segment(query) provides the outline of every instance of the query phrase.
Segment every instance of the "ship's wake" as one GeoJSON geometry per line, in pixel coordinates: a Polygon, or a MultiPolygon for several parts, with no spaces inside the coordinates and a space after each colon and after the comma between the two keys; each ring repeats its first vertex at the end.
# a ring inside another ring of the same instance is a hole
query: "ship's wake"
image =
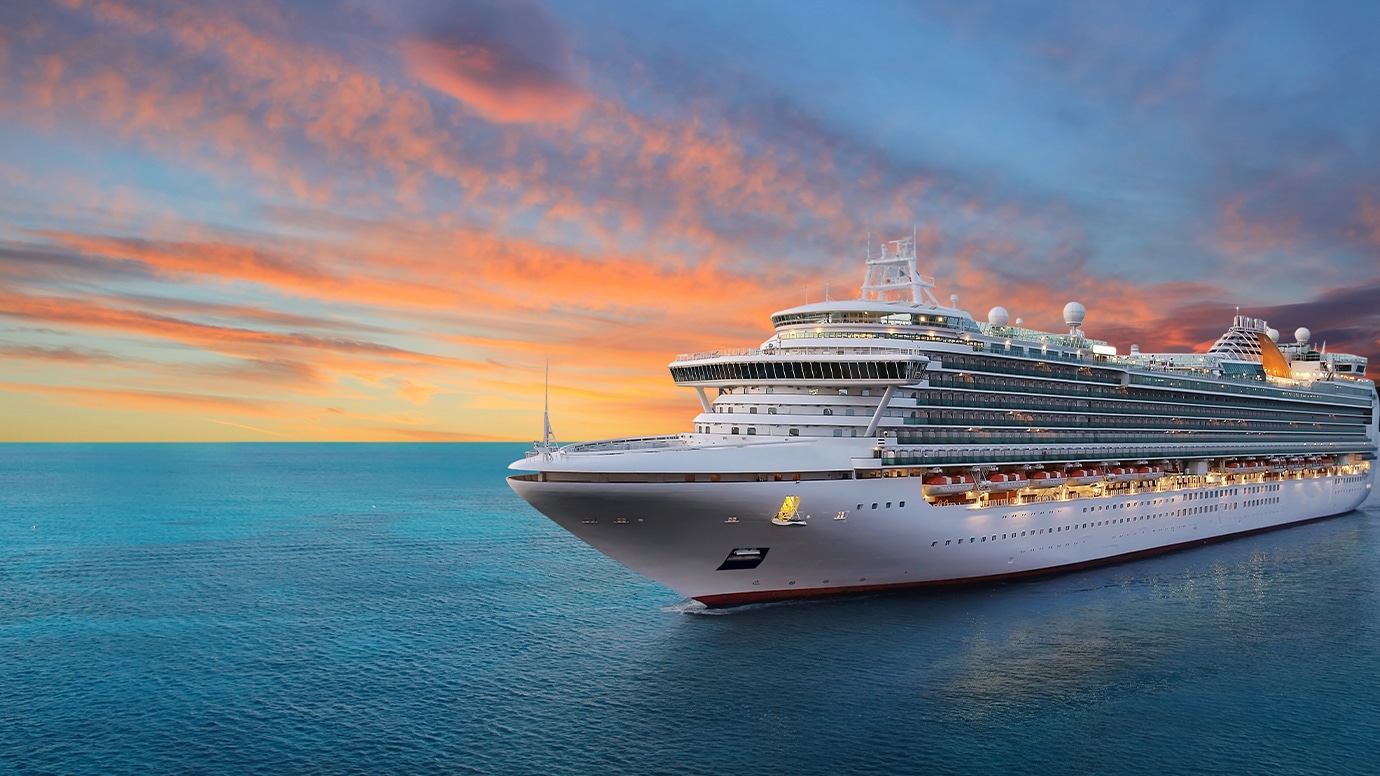
{"type": "Polygon", "coordinates": [[[661,611],[674,614],[713,616],[748,613],[763,610],[812,603],[808,600],[800,599],[782,600],[742,604],[726,607],[710,607],[699,601],[692,599],[684,599],[675,603],[661,607],[661,611]]]}

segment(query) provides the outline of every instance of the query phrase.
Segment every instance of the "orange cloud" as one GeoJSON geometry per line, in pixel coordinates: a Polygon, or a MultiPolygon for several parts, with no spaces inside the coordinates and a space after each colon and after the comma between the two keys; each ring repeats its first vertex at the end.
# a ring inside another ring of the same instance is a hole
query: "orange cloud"
{"type": "Polygon", "coordinates": [[[575,84],[572,41],[543,7],[528,0],[476,1],[450,5],[424,25],[425,32],[402,40],[400,48],[411,75],[431,88],[458,99],[489,120],[501,123],[570,123],[591,101],[591,96],[575,84]]]}
{"type": "Polygon", "coordinates": [[[589,94],[542,70],[517,73],[508,70],[510,55],[500,50],[487,49],[474,45],[451,46],[426,40],[408,40],[400,45],[410,71],[421,83],[463,102],[489,120],[504,123],[527,122],[569,123],[592,101],[589,94]]]}
{"type": "Polygon", "coordinates": [[[210,411],[241,415],[247,414],[265,416],[276,414],[280,409],[276,402],[236,397],[161,391],[104,388],[100,387],[64,386],[12,383],[0,383],[1,390],[38,394],[46,398],[60,398],[65,404],[104,410],[130,410],[160,413],[204,413],[210,411]]]}

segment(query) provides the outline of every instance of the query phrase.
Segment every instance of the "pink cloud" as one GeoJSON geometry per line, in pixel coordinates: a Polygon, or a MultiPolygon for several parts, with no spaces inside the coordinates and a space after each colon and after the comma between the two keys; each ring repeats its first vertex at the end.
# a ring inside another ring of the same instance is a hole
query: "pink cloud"
{"type": "Polygon", "coordinates": [[[404,40],[400,47],[409,70],[421,83],[463,102],[484,117],[497,123],[569,123],[591,102],[591,96],[572,79],[572,45],[545,10],[531,3],[458,4],[442,29],[404,40]]]}

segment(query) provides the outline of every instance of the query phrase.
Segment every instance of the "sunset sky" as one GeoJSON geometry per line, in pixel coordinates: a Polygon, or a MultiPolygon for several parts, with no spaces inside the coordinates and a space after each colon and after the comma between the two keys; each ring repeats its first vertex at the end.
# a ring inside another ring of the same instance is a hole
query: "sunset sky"
{"type": "Polygon", "coordinates": [[[0,4],[0,441],[532,440],[541,434],[543,365],[550,360],[552,424],[561,440],[689,430],[699,401],[671,383],[666,365],[679,352],[758,345],[770,332],[768,314],[811,298],[856,296],[868,231],[892,238],[918,229],[925,271],[979,318],[999,303],[1034,327],[1057,329],[1065,301],[1085,303],[1088,335],[1142,351],[1202,349],[1229,325],[1236,306],[1286,332],[1305,325],[1330,349],[1380,358],[1380,5],[1363,2],[652,2],[451,2],[408,0],[177,2],[8,1],[0,4]]]}

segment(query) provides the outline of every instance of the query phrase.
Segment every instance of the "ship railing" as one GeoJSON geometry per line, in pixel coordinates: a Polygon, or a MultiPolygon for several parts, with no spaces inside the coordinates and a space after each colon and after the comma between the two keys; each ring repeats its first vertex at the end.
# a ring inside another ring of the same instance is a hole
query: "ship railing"
{"type": "Polygon", "coordinates": [[[801,357],[817,357],[823,360],[836,360],[841,356],[873,355],[880,356],[930,356],[933,352],[915,348],[881,347],[832,346],[827,347],[782,347],[767,349],[746,349],[706,351],[677,355],[672,363],[729,357],[789,357],[797,359],[801,357]]]}
{"type": "Polygon", "coordinates": [[[605,453],[641,450],[664,449],[683,446],[686,442],[684,435],[663,435],[655,436],[611,439],[569,444],[561,448],[561,453],[605,453]]]}
{"type": "Polygon", "coordinates": [[[677,355],[673,362],[699,360],[713,358],[739,356],[755,356],[763,354],[760,349],[752,348],[740,348],[736,349],[724,349],[709,351],[702,351],[677,355]]]}

